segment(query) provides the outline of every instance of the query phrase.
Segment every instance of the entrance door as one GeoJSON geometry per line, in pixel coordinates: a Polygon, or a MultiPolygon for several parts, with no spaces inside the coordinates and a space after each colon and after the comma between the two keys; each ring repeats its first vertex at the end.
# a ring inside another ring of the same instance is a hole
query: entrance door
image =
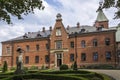
{"type": "Polygon", "coordinates": [[[62,64],[62,54],[60,53],[58,54],[57,55],[57,67],[60,67],[62,64]]]}

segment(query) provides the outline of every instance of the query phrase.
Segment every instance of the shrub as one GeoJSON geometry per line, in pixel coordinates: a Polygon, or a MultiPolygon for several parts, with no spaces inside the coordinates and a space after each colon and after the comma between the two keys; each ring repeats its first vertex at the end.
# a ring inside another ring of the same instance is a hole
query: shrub
{"type": "Polygon", "coordinates": [[[11,67],[10,70],[16,70],[16,67],[11,67]]]}
{"type": "Polygon", "coordinates": [[[2,71],[3,73],[7,71],[8,70],[8,66],[6,61],[4,61],[3,70],[2,71]]]}
{"type": "Polygon", "coordinates": [[[64,64],[60,66],[60,70],[67,70],[68,69],[68,65],[64,64]]]}
{"type": "Polygon", "coordinates": [[[113,69],[115,68],[111,65],[105,64],[101,64],[97,65],[90,65],[85,68],[89,69],[113,69]]]}
{"type": "Polygon", "coordinates": [[[32,66],[31,65],[30,70],[37,70],[38,68],[38,66],[32,66]]]}
{"type": "Polygon", "coordinates": [[[75,71],[79,70],[77,69],[77,65],[76,60],[73,65],[73,70],[77,70],[75,71]]]}
{"type": "Polygon", "coordinates": [[[43,66],[42,64],[41,69],[44,70],[45,68],[44,64],[43,66]]]}
{"type": "Polygon", "coordinates": [[[24,71],[28,71],[28,67],[23,67],[24,71]]]}

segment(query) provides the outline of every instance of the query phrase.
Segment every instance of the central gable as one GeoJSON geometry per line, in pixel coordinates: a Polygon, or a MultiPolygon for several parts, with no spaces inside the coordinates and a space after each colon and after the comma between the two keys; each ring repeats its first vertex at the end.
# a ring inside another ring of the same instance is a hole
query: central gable
{"type": "Polygon", "coordinates": [[[65,48],[67,47],[63,45],[67,42],[67,37],[68,35],[66,30],[62,22],[62,18],[60,17],[62,17],[60,13],[58,13],[56,17],[57,17],[56,22],[53,29],[51,33],[50,40],[51,38],[51,43],[54,45],[50,47],[54,49],[55,47],[55,42],[58,41],[62,41],[62,47],[65,48]]]}

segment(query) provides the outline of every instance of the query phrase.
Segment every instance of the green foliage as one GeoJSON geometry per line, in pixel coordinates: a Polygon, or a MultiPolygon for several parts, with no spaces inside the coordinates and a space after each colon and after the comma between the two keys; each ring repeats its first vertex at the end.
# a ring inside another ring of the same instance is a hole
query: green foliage
{"type": "Polygon", "coordinates": [[[73,65],[73,70],[77,71],[78,70],[76,60],[73,65]]]}
{"type": "Polygon", "coordinates": [[[97,65],[90,65],[85,68],[89,69],[113,69],[115,68],[111,65],[105,64],[101,64],[97,65]]]}
{"type": "Polygon", "coordinates": [[[31,65],[30,70],[38,70],[38,66],[32,66],[31,65]]]}
{"type": "Polygon", "coordinates": [[[42,70],[46,69],[44,65],[42,65],[41,68],[42,70]]]}
{"type": "Polygon", "coordinates": [[[107,77],[107,79],[103,76],[106,76],[102,74],[103,75],[95,73],[81,70],[75,71],[66,70],[64,71],[55,71],[45,72],[47,71],[40,73],[42,72],[37,72],[37,71],[33,73],[24,74],[20,75],[12,75],[15,73],[4,73],[0,74],[0,80],[110,80],[112,79],[108,79],[107,77]],[[59,75],[56,75],[57,74],[59,75]]]}
{"type": "Polygon", "coordinates": [[[2,72],[5,73],[8,69],[7,61],[4,61],[3,68],[2,72]]]}
{"type": "Polygon", "coordinates": [[[104,0],[103,7],[104,8],[109,8],[113,7],[117,9],[117,11],[115,13],[115,19],[116,19],[120,18],[120,0],[104,0]]]}
{"type": "Polygon", "coordinates": [[[0,0],[0,20],[6,21],[8,24],[11,24],[11,15],[14,15],[12,16],[19,18],[17,19],[22,19],[22,15],[25,14],[23,15],[28,15],[30,13],[34,13],[34,9],[39,8],[37,9],[42,9],[45,7],[42,5],[42,1],[40,0],[0,0]]]}
{"type": "Polygon", "coordinates": [[[16,67],[11,67],[10,70],[16,70],[16,67]]]}
{"type": "Polygon", "coordinates": [[[68,69],[68,65],[64,64],[60,66],[60,70],[67,70],[68,69]]]}
{"type": "Polygon", "coordinates": [[[28,71],[28,67],[23,67],[23,69],[26,73],[28,71]]]}

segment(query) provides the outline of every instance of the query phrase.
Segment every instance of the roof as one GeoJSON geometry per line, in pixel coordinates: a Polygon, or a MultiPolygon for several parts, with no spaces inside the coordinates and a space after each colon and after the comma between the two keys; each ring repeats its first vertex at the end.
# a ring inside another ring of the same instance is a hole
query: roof
{"type": "Polygon", "coordinates": [[[108,20],[103,11],[102,10],[101,8],[99,11],[98,9],[98,13],[96,21],[108,21],[108,20]]]}
{"type": "MultiPolygon", "coordinates": [[[[48,38],[49,38],[49,37],[51,33],[51,31],[50,30],[46,30],[43,32],[44,31],[31,32],[25,33],[25,34],[21,36],[10,40],[5,41],[3,42],[15,41],[24,40],[35,39],[48,38]]],[[[77,33],[75,32],[80,33],[90,33],[103,31],[107,31],[116,30],[111,28],[109,29],[102,28],[99,30],[97,30],[97,28],[93,26],[89,26],[85,25],[84,26],[80,26],[79,28],[75,26],[76,27],[69,27],[69,29],[66,28],[66,30],[69,35],[72,34],[77,33]]]]}

